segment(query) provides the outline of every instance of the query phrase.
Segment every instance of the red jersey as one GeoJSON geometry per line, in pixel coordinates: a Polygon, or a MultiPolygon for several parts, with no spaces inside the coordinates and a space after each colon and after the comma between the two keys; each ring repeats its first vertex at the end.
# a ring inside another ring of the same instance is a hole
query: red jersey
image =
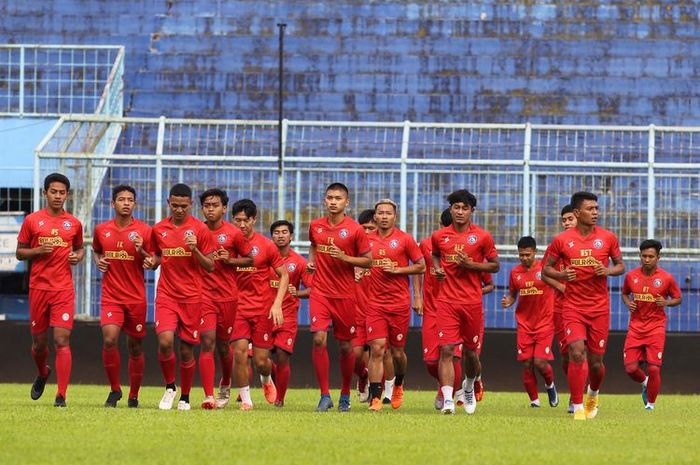
{"type": "MultiPolygon", "coordinates": [[[[313,276],[306,271],[307,262],[305,258],[290,248],[288,257],[281,257],[289,275],[289,284],[299,290],[302,282],[306,288],[311,288],[311,277],[313,276]]],[[[300,299],[287,292],[284,296],[282,307],[285,321],[289,319],[296,320],[298,310],[300,306],[300,299]]],[[[274,269],[270,269],[270,287],[276,291],[279,287],[279,278],[274,269]]]]}
{"type": "MultiPolygon", "coordinates": [[[[207,295],[206,298],[216,302],[228,302],[237,300],[238,292],[235,267],[216,260],[215,263],[215,270],[211,273],[206,273],[205,269],[200,270],[205,274],[204,283],[204,289],[207,295]]],[[[229,222],[223,221],[221,226],[215,230],[209,230],[212,236],[217,249],[223,248],[227,250],[232,258],[239,257],[245,257],[249,255],[251,251],[251,246],[241,231],[229,222]]]]}
{"type": "Polygon", "coordinates": [[[586,238],[581,235],[576,227],[563,232],[554,238],[545,254],[560,259],[565,269],[570,266],[575,269],[577,276],[574,281],[567,281],[562,307],[578,311],[586,310],[590,313],[609,312],[609,298],[607,276],[595,276],[594,267],[596,261],[601,262],[607,268],[610,258],[620,258],[621,254],[617,237],[611,232],[595,225],[592,231],[586,238]]]}
{"type": "Polygon", "coordinates": [[[681,291],[673,276],[664,270],[658,267],[652,275],[646,276],[641,267],[630,271],[625,277],[622,291],[623,295],[630,295],[636,303],[637,310],[630,313],[629,329],[639,332],[649,332],[660,329],[665,329],[666,317],[665,307],[658,306],[655,301],[657,297],[677,299],[681,297],[681,291]]]}
{"type": "Polygon", "coordinates": [[[436,296],[438,287],[440,283],[436,278],[435,271],[432,260],[432,239],[429,237],[422,240],[418,246],[421,251],[426,264],[426,271],[423,276],[423,290],[424,314],[428,314],[431,315],[435,313],[435,304],[434,300],[436,296]]]}
{"type": "Polygon", "coordinates": [[[144,280],[143,257],[136,249],[134,242],[139,235],[143,240],[143,248],[149,255],[153,253],[152,248],[152,228],[140,220],[132,219],[131,223],[123,228],[119,228],[114,219],[97,225],[95,229],[92,248],[96,253],[102,255],[109,262],[109,266],[102,278],[101,301],[105,303],[141,303],[146,301],[146,296],[144,280]]]}
{"type": "Polygon", "coordinates": [[[518,326],[528,332],[536,332],[543,329],[553,329],[553,304],[554,290],[542,280],[542,262],[536,260],[528,270],[521,264],[511,270],[509,283],[510,293],[517,295],[517,306],[515,312],[516,319],[518,326]]]}
{"type": "Polygon", "coordinates": [[[403,306],[410,307],[411,299],[409,291],[409,275],[396,275],[385,272],[383,268],[391,263],[395,267],[407,267],[410,261],[414,263],[423,258],[422,253],[413,237],[399,229],[394,227],[387,237],[382,238],[377,230],[369,234],[368,238],[373,255],[371,274],[362,279],[369,279],[369,304],[375,308],[403,306]]]}
{"type": "Polygon", "coordinates": [[[250,255],[253,259],[253,266],[245,267],[236,267],[236,276],[238,288],[238,303],[237,310],[243,316],[250,316],[267,315],[277,292],[270,287],[270,276],[271,270],[282,266],[284,262],[276,245],[269,239],[255,231],[248,241],[251,247],[250,255]]]}
{"type": "Polygon", "coordinates": [[[52,291],[73,289],[72,272],[68,259],[69,254],[74,250],[83,247],[83,239],[82,226],[79,220],[64,210],[57,216],[52,216],[45,208],[29,215],[25,218],[20,230],[17,241],[22,244],[27,244],[31,249],[44,244],[53,245],[53,252],[36,256],[31,259],[29,288],[52,291]]]}
{"type": "Polygon", "coordinates": [[[482,284],[482,288],[487,285],[489,285],[493,283],[493,278],[491,273],[486,272],[482,272],[480,275],[481,282],[482,284]]]}
{"type": "Polygon", "coordinates": [[[371,279],[370,278],[370,270],[363,269],[364,272],[362,277],[359,281],[355,283],[356,310],[357,309],[356,315],[358,319],[366,317],[367,310],[369,303],[371,279]]]}
{"type": "Polygon", "coordinates": [[[313,291],[330,298],[347,298],[354,297],[354,266],[329,255],[330,246],[334,245],[350,256],[359,257],[370,251],[370,246],[364,229],[356,222],[346,215],[339,224],[334,226],[330,225],[327,217],[320,218],[311,222],[309,229],[309,240],[316,249],[315,260],[314,286],[313,291]]]}
{"type": "Polygon", "coordinates": [[[153,226],[152,235],[152,251],[161,256],[160,275],[157,292],[162,293],[180,303],[193,303],[200,302],[202,298],[204,276],[201,271],[202,268],[194,254],[186,244],[185,238],[192,235],[196,236],[198,249],[205,255],[211,254],[216,248],[213,238],[206,225],[202,221],[190,215],[180,226],[173,225],[171,216],[153,226]]]}
{"type": "Polygon", "coordinates": [[[480,263],[498,256],[493,238],[490,233],[472,223],[467,230],[460,233],[456,231],[453,225],[441,229],[433,233],[431,239],[433,251],[439,251],[441,259],[441,265],[446,275],[440,284],[436,297],[437,301],[467,305],[482,304],[482,287],[481,272],[465,269],[457,265],[455,251],[461,251],[474,261],[480,263]]]}

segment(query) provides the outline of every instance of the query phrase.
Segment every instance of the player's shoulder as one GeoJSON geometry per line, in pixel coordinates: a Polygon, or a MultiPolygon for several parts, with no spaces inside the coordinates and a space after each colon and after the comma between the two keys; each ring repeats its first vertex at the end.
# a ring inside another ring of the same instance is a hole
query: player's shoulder
{"type": "Polygon", "coordinates": [[[522,264],[517,264],[519,265],[514,266],[511,271],[511,275],[521,274],[525,272],[525,270],[522,264]]]}
{"type": "Polygon", "coordinates": [[[167,218],[162,219],[154,224],[152,227],[153,231],[167,229],[171,227],[171,224],[170,217],[165,217],[167,218]]]}
{"type": "Polygon", "coordinates": [[[657,272],[663,277],[668,279],[669,278],[675,280],[675,279],[671,273],[666,270],[662,268],[657,266],[657,272]]]}
{"type": "Polygon", "coordinates": [[[136,228],[140,229],[141,230],[148,230],[152,229],[151,225],[137,218],[133,218],[133,222],[132,225],[136,228]]]}

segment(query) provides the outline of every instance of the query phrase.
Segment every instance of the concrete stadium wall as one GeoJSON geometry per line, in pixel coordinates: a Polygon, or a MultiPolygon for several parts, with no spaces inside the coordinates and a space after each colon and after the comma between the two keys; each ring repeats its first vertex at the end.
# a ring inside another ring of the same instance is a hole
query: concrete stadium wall
{"type": "Polygon", "coordinates": [[[286,44],[286,117],[293,119],[319,119],[574,123],[700,125],[700,89],[692,83],[700,67],[698,3],[684,0],[651,0],[642,2],[553,0],[504,2],[500,0],[462,1],[374,1],[358,0],[274,2],[255,0],[119,0],[92,2],[77,0],[47,0],[39,2],[0,0],[0,41],[15,43],[86,44],[126,44],[126,113],[131,115],[276,119],[277,61],[277,21],[289,23],[286,44]]]}

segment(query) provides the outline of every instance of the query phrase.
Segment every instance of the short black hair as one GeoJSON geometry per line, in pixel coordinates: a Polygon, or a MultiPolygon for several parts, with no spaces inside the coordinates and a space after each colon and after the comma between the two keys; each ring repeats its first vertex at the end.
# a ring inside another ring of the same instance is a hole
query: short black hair
{"type": "Polygon", "coordinates": [[[52,173],[45,177],[44,182],[44,191],[48,191],[50,184],[54,182],[63,183],[66,188],[66,190],[70,190],[70,182],[68,178],[64,175],[59,173],[52,173]]]}
{"type": "Polygon", "coordinates": [[[219,197],[221,202],[224,207],[228,205],[229,198],[225,191],[217,188],[213,188],[205,191],[199,196],[200,201],[200,205],[203,205],[205,201],[208,197],[219,197]]]}
{"type": "Polygon", "coordinates": [[[257,217],[257,206],[252,200],[248,199],[242,199],[235,202],[231,208],[231,216],[234,216],[243,211],[248,218],[257,217]]]}
{"type": "Polygon", "coordinates": [[[646,249],[652,248],[656,250],[658,256],[659,253],[660,254],[661,249],[663,248],[661,243],[657,240],[651,239],[647,239],[642,242],[639,247],[639,250],[642,251],[646,249]]]}
{"type": "Polygon", "coordinates": [[[290,222],[286,220],[278,220],[274,222],[273,222],[270,227],[270,234],[272,235],[275,229],[276,229],[281,226],[287,226],[288,230],[289,230],[290,234],[294,235],[294,225],[290,222]]]}
{"type": "Polygon", "coordinates": [[[447,196],[447,200],[450,206],[460,202],[473,208],[475,208],[477,204],[476,197],[466,189],[461,189],[453,192],[447,196]]]}
{"type": "Polygon", "coordinates": [[[450,208],[447,208],[441,212],[440,223],[443,227],[447,227],[451,225],[452,225],[453,222],[451,213],[450,208]]]}
{"type": "Polygon", "coordinates": [[[529,236],[524,236],[519,239],[517,244],[517,248],[520,249],[530,248],[535,249],[537,248],[536,241],[533,237],[529,236]]]}
{"type": "Polygon", "coordinates": [[[598,197],[593,193],[584,191],[580,191],[573,194],[571,198],[570,204],[573,209],[580,209],[580,208],[584,200],[597,201],[598,197]]]}
{"type": "Polygon", "coordinates": [[[173,185],[169,192],[169,196],[183,197],[192,198],[192,189],[188,185],[181,183],[173,185]]]}
{"type": "Polygon", "coordinates": [[[574,208],[573,207],[571,204],[566,204],[561,210],[560,216],[562,216],[562,218],[565,214],[572,213],[573,213],[574,208]]]}
{"type": "Polygon", "coordinates": [[[375,223],[374,214],[375,216],[375,210],[373,209],[366,209],[361,212],[358,217],[358,223],[361,225],[368,223],[375,223]]]}
{"type": "Polygon", "coordinates": [[[135,189],[131,186],[129,185],[122,184],[115,186],[112,190],[112,201],[116,201],[118,194],[125,191],[130,192],[134,197],[135,200],[136,198],[136,193],[135,189]]]}
{"type": "Polygon", "coordinates": [[[334,182],[336,183],[331,183],[326,189],[326,193],[332,190],[339,190],[343,191],[346,195],[348,198],[349,196],[349,190],[346,185],[343,184],[338,182],[334,182]]]}

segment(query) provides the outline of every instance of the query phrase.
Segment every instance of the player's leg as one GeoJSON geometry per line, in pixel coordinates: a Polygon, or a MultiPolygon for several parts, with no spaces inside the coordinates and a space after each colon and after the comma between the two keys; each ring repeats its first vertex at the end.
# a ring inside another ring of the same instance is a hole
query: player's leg
{"type": "Polygon", "coordinates": [[[201,408],[210,410],[216,408],[216,402],[214,398],[214,381],[216,369],[215,363],[214,352],[216,345],[216,329],[202,326],[200,337],[199,372],[205,398],[201,404],[201,408]]]}
{"type": "Polygon", "coordinates": [[[553,370],[548,360],[542,357],[536,349],[534,360],[533,358],[534,366],[545,381],[545,385],[548,395],[548,400],[550,407],[556,407],[559,402],[558,395],[554,381],[554,377],[553,370]]]}
{"type": "Polygon", "coordinates": [[[48,332],[50,317],[48,300],[46,300],[48,293],[44,291],[29,289],[29,298],[32,344],[31,353],[38,372],[31,389],[31,399],[38,400],[43,394],[47,380],[51,372],[51,368],[47,365],[48,355],[48,332]]]}
{"type": "Polygon", "coordinates": [[[442,414],[453,414],[455,406],[454,405],[453,394],[455,374],[454,371],[454,344],[445,344],[440,347],[440,358],[438,368],[438,374],[444,401],[443,400],[442,414]]]}
{"type": "Polygon", "coordinates": [[[641,367],[639,363],[645,360],[644,354],[646,346],[645,342],[639,338],[630,330],[626,336],[623,351],[623,361],[626,374],[634,381],[640,384],[641,388],[641,395],[644,407],[647,405],[648,399],[647,387],[648,383],[647,375],[641,367]]]}
{"type": "Polygon", "coordinates": [[[248,339],[243,338],[241,339],[235,339],[232,343],[234,357],[233,372],[233,383],[238,388],[241,401],[241,410],[250,410],[254,406],[250,394],[248,358],[248,339]]]}
{"type": "Polygon", "coordinates": [[[224,408],[228,403],[230,399],[230,393],[232,381],[233,359],[233,351],[227,337],[225,340],[217,337],[216,344],[216,349],[220,360],[221,368],[221,377],[219,383],[219,392],[216,400],[217,408],[224,408]]]}
{"type": "Polygon", "coordinates": [[[181,393],[178,405],[178,410],[190,410],[190,394],[196,369],[196,363],[194,353],[194,344],[181,338],[180,341],[180,360],[179,369],[180,375],[181,393]]]}
{"type": "Polygon", "coordinates": [[[276,346],[275,353],[276,358],[275,363],[276,366],[275,371],[275,384],[277,392],[277,396],[274,405],[277,407],[283,407],[286,394],[289,384],[291,369],[290,360],[292,354],[276,346]]]}
{"type": "Polygon", "coordinates": [[[360,342],[353,339],[353,350],[355,358],[355,373],[358,378],[357,388],[360,403],[369,402],[368,375],[369,351],[366,351],[364,342],[360,342]]]}
{"type": "Polygon", "coordinates": [[[168,330],[157,333],[157,337],[159,349],[158,354],[158,358],[165,385],[165,392],[159,404],[159,408],[165,410],[171,409],[177,393],[177,388],[175,384],[176,368],[176,358],[173,350],[174,346],[175,330],[168,330]]]}
{"type": "MultiPolygon", "coordinates": [[[[462,344],[460,344],[455,347],[455,355],[453,359],[454,373],[454,383],[453,388],[455,404],[458,406],[463,406],[466,400],[464,390],[464,373],[462,361],[462,344]]],[[[476,379],[475,384],[476,386],[476,379]]]]}
{"type": "Polygon", "coordinates": [[[604,355],[607,345],[610,318],[609,311],[604,314],[591,318],[587,330],[587,340],[588,346],[587,353],[587,357],[589,368],[589,378],[590,380],[585,403],[586,418],[591,419],[597,417],[599,402],[599,393],[600,387],[605,376],[605,366],[603,362],[604,355]]]}
{"type": "Polygon", "coordinates": [[[327,331],[315,331],[313,335],[312,361],[321,396],[316,411],[328,411],[333,405],[330,395],[329,385],[330,369],[330,365],[327,347],[327,331]]]}
{"type": "Polygon", "coordinates": [[[660,391],[661,379],[660,373],[665,343],[665,331],[662,326],[661,330],[647,337],[647,344],[645,347],[645,357],[647,364],[648,379],[646,389],[647,398],[646,400],[645,409],[650,410],[654,409],[656,399],[660,391]]]}
{"type": "Polygon", "coordinates": [[[656,400],[660,390],[661,379],[660,372],[661,366],[652,363],[648,363],[647,369],[648,373],[647,392],[647,402],[644,409],[650,410],[654,409],[656,400]]]}
{"type": "Polygon", "coordinates": [[[384,337],[368,341],[370,346],[369,365],[368,365],[370,389],[370,401],[369,410],[377,411],[382,409],[381,398],[382,388],[381,383],[384,376],[384,371],[385,367],[384,363],[386,339],[384,337]]]}
{"type": "Polygon", "coordinates": [[[136,337],[131,335],[127,335],[127,346],[129,354],[128,369],[129,380],[130,386],[128,398],[128,407],[133,408],[138,407],[138,397],[144,373],[145,365],[145,359],[143,351],[143,337],[136,337]]]}
{"type": "Polygon", "coordinates": [[[476,409],[476,401],[474,391],[474,385],[477,374],[481,372],[481,366],[477,350],[480,342],[481,332],[481,328],[483,324],[483,308],[481,303],[474,305],[469,305],[463,306],[460,310],[460,334],[462,339],[465,379],[463,385],[465,396],[465,400],[464,407],[467,414],[473,414],[476,409]]]}
{"type": "Polygon", "coordinates": [[[120,384],[121,358],[118,344],[121,328],[118,324],[109,324],[102,326],[103,343],[102,352],[102,358],[103,364],[110,386],[110,392],[105,403],[105,407],[116,407],[118,402],[122,397],[122,393],[120,384]]]}
{"type": "Polygon", "coordinates": [[[54,327],[53,337],[56,354],[56,362],[55,360],[57,383],[57,392],[54,406],[65,407],[65,403],[66,395],[72,368],[72,357],[70,345],[70,340],[71,330],[63,327],[54,327]]]}
{"type": "Polygon", "coordinates": [[[385,343],[383,363],[384,367],[384,385],[382,402],[385,404],[390,404],[393,393],[396,377],[396,373],[394,364],[388,344],[389,343],[385,343]]]}
{"type": "Polygon", "coordinates": [[[571,397],[574,409],[574,420],[585,420],[586,418],[584,411],[583,398],[585,383],[588,376],[588,367],[585,343],[583,339],[568,342],[569,352],[569,358],[570,362],[568,368],[567,377],[570,389],[571,397]]]}
{"type": "Polygon", "coordinates": [[[402,405],[403,399],[403,391],[404,393],[403,385],[405,376],[407,369],[407,357],[404,346],[392,346],[390,348],[393,361],[393,365],[395,369],[395,384],[391,399],[392,408],[397,409],[402,405]]]}
{"type": "MultiPolygon", "coordinates": [[[[481,363],[479,366],[479,371],[476,376],[474,384],[474,392],[476,401],[479,402],[483,399],[484,391],[484,384],[482,378],[481,363]]],[[[483,349],[484,339],[484,320],[482,317],[482,322],[480,330],[479,341],[477,348],[477,355],[481,361],[481,353],[483,349]]]]}
{"type": "Polygon", "coordinates": [[[354,370],[355,360],[351,339],[338,340],[340,355],[341,381],[341,388],[338,408],[342,413],[350,410],[350,399],[352,379],[354,370]]]}
{"type": "Polygon", "coordinates": [[[277,398],[276,386],[272,380],[271,374],[272,372],[272,365],[270,349],[256,346],[254,341],[253,356],[253,362],[260,377],[266,401],[270,404],[274,404],[277,398]]]}
{"type": "Polygon", "coordinates": [[[529,398],[531,407],[540,407],[540,403],[538,395],[538,391],[536,378],[534,368],[535,368],[532,357],[521,361],[523,368],[523,372],[522,377],[524,386],[529,398]]]}

